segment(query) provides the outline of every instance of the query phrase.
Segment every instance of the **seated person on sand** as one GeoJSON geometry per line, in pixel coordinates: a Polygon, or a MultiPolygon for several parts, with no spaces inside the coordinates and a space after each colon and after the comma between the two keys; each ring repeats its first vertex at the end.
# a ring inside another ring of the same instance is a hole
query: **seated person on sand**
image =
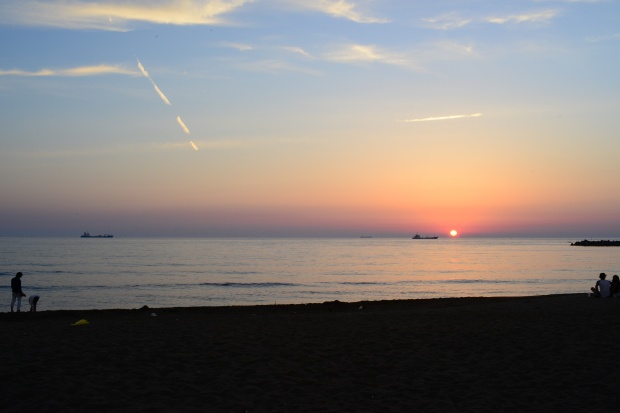
{"type": "Polygon", "coordinates": [[[610,292],[611,297],[616,297],[620,296],[620,279],[618,275],[613,275],[611,283],[611,287],[610,292]]]}
{"type": "Polygon", "coordinates": [[[597,297],[606,298],[610,296],[611,284],[606,278],[606,273],[600,273],[599,277],[600,279],[596,282],[595,287],[592,287],[591,290],[593,292],[593,296],[597,297]]]}

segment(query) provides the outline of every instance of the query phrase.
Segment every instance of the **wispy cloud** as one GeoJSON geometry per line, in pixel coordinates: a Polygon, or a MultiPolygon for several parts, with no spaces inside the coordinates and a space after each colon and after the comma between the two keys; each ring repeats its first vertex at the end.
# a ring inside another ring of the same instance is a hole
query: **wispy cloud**
{"type": "Polygon", "coordinates": [[[386,52],[373,45],[367,45],[354,44],[344,46],[330,53],[326,56],[328,60],[343,62],[374,62],[400,66],[413,66],[412,62],[404,56],[399,54],[386,52]]]}
{"type": "Polygon", "coordinates": [[[127,75],[136,76],[139,74],[134,70],[130,70],[120,66],[101,64],[101,65],[74,67],[76,68],[56,69],[49,69],[45,68],[35,71],[29,71],[17,69],[4,70],[0,69],[0,76],[12,76],[35,77],[57,76],[62,77],[79,77],[105,75],[113,74],[116,75],[127,75]]]}
{"type": "Polygon", "coordinates": [[[430,28],[440,30],[447,30],[458,29],[463,27],[471,23],[472,19],[460,17],[454,13],[447,14],[432,18],[427,18],[421,19],[429,29],[430,28]]]}
{"type": "Polygon", "coordinates": [[[306,57],[310,57],[309,53],[300,47],[292,46],[270,46],[256,47],[248,44],[242,43],[233,43],[228,42],[220,44],[221,46],[235,49],[241,51],[247,51],[264,49],[277,49],[286,51],[292,53],[298,54],[306,57]]]}
{"type": "Polygon", "coordinates": [[[482,113],[473,113],[475,114],[463,115],[455,115],[435,117],[431,117],[414,119],[404,120],[403,122],[411,123],[412,122],[424,122],[435,121],[448,120],[465,118],[478,117],[482,116],[482,113]]]}
{"type": "Polygon", "coordinates": [[[255,0],[136,0],[132,1],[114,0],[101,0],[88,2],[79,0],[3,0],[0,6],[0,23],[22,25],[54,27],[59,27],[71,29],[92,29],[116,31],[124,31],[129,30],[129,22],[146,22],[156,24],[189,25],[218,25],[227,23],[223,16],[255,0]]]}
{"type": "Polygon", "coordinates": [[[324,13],[339,18],[343,18],[358,23],[374,24],[379,23],[386,23],[390,21],[388,19],[373,17],[363,11],[360,11],[360,1],[342,0],[279,0],[279,2],[301,9],[312,10],[324,13]]]}
{"type": "Polygon", "coordinates": [[[252,54],[252,58],[238,60],[234,64],[238,69],[246,71],[259,72],[274,74],[279,74],[285,72],[291,72],[302,73],[312,75],[321,75],[319,71],[291,63],[288,59],[292,54],[304,56],[311,59],[311,55],[302,48],[293,46],[285,46],[263,45],[256,46],[240,43],[222,43],[221,46],[226,47],[233,48],[243,52],[250,51],[256,51],[256,53],[252,54]],[[278,52],[279,57],[263,58],[268,54],[274,52],[278,52]],[[259,56],[258,60],[251,59],[259,56]],[[283,50],[286,54],[282,53],[283,50]]]}
{"type": "Polygon", "coordinates": [[[503,16],[494,16],[483,18],[468,18],[462,17],[454,13],[449,13],[435,17],[422,19],[423,25],[427,28],[439,30],[453,30],[462,28],[471,24],[483,23],[502,24],[543,23],[547,23],[559,14],[559,10],[553,9],[545,10],[526,13],[514,14],[503,16]]]}
{"type": "Polygon", "coordinates": [[[311,55],[303,49],[299,47],[291,46],[284,46],[280,48],[283,50],[284,50],[297,54],[307,57],[310,57],[311,55]]]}
{"type": "Polygon", "coordinates": [[[222,45],[225,47],[236,49],[240,51],[247,51],[252,50],[255,48],[252,46],[247,44],[237,43],[223,43],[222,45]]]}
{"type": "Polygon", "coordinates": [[[553,19],[559,14],[559,10],[544,10],[542,11],[504,16],[495,16],[487,18],[486,22],[490,23],[499,24],[505,24],[514,23],[518,24],[525,23],[546,23],[553,19]]]}

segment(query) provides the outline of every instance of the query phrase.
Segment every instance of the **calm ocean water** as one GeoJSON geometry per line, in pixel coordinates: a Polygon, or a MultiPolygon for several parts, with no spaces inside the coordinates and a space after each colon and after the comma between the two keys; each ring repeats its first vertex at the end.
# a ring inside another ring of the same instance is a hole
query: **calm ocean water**
{"type": "Polygon", "coordinates": [[[570,239],[506,239],[464,238],[429,240],[413,240],[406,238],[308,239],[117,238],[109,239],[53,238],[25,238],[0,238],[0,297],[4,297],[5,311],[10,310],[10,280],[18,270],[23,272],[22,284],[25,294],[40,294],[39,310],[135,308],[142,307],[205,306],[310,303],[338,300],[347,301],[449,297],[539,295],[561,293],[586,293],[596,280],[600,271],[609,275],[620,274],[620,247],[570,247],[570,239]]]}

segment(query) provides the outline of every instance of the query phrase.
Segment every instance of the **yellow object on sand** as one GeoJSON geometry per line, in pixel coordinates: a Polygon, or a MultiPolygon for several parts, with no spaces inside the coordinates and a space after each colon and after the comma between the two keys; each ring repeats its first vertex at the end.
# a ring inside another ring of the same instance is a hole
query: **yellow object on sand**
{"type": "Polygon", "coordinates": [[[70,325],[76,326],[79,325],[86,325],[90,323],[87,320],[83,319],[80,320],[75,323],[70,325]]]}

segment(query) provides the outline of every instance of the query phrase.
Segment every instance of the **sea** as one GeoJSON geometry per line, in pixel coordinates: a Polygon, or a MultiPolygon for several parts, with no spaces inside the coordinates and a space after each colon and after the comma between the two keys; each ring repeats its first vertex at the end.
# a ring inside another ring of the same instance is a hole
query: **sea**
{"type": "MultiPolygon", "coordinates": [[[[11,295],[10,281],[18,271],[23,272],[22,285],[25,295],[40,295],[38,310],[136,309],[145,306],[150,308],[319,303],[338,300],[344,302],[452,297],[528,296],[588,292],[603,271],[610,276],[620,273],[620,248],[570,246],[579,239],[541,238],[441,238],[434,240],[413,240],[409,237],[397,238],[145,238],[82,238],[78,237],[0,237],[0,297],[4,297],[4,311],[9,311],[11,295]]],[[[30,307],[23,301],[24,311],[30,307]]]]}

